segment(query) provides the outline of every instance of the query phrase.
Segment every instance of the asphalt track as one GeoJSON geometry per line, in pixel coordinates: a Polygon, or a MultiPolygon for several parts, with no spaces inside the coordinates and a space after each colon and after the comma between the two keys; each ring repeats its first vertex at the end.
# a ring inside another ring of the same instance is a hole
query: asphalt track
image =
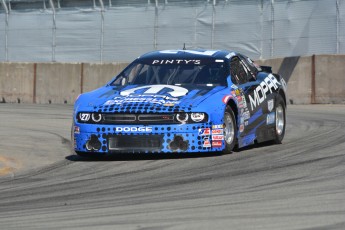
{"type": "Polygon", "coordinates": [[[72,154],[69,145],[70,126],[72,106],[0,104],[0,229],[170,229],[255,229],[259,230],[280,229],[345,229],[345,105],[312,105],[289,106],[287,114],[288,123],[284,143],[280,145],[260,145],[226,155],[208,154],[188,156],[118,156],[98,161],[85,160],[72,154]]]}

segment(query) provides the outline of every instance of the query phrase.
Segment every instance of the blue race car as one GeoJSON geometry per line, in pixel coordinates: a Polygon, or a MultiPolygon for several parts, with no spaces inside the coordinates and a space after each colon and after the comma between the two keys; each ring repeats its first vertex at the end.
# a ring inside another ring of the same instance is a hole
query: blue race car
{"type": "Polygon", "coordinates": [[[286,122],[286,83],[282,77],[272,73],[271,68],[266,66],[257,66],[247,57],[239,53],[220,50],[164,50],[151,52],[139,57],[106,85],[93,91],[80,95],[75,103],[72,132],[75,153],[82,156],[96,156],[114,153],[152,153],[207,152],[222,151],[229,154],[235,147],[240,148],[258,142],[272,141],[280,144],[284,138],[286,122]]]}

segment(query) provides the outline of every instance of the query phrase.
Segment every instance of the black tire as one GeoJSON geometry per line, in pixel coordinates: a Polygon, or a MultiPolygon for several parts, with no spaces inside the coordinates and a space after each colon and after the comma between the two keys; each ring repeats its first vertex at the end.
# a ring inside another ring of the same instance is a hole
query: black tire
{"type": "Polygon", "coordinates": [[[233,111],[230,106],[227,106],[224,113],[223,121],[224,125],[223,130],[224,128],[224,133],[225,149],[222,151],[225,153],[231,153],[233,150],[236,144],[237,140],[236,133],[237,135],[237,126],[235,116],[233,111]]]}
{"type": "Polygon", "coordinates": [[[79,152],[76,151],[76,154],[80,157],[90,159],[101,159],[105,157],[105,156],[106,155],[97,153],[89,152],[81,152],[77,151],[79,152]]]}
{"type": "Polygon", "coordinates": [[[281,144],[283,139],[285,135],[286,121],[286,107],[285,103],[283,99],[279,94],[276,98],[275,109],[275,120],[276,118],[275,125],[275,136],[274,143],[279,144],[281,144]]]}
{"type": "Polygon", "coordinates": [[[88,158],[90,154],[89,154],[85,152],[76,152],[77,155],[84,158],[84,157],[88,158]]]}

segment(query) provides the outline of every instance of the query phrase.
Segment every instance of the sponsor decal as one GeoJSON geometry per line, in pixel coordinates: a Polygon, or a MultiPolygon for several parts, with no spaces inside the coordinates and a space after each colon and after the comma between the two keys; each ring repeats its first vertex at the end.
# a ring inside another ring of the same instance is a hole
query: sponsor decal
{"type": "Polygon", "coordinates": [[[237,96],[237,101],[239,109],[240,108],[246,108],[247,106],[244,96],[237,96]]]}
{"type": "Polygon", "coordinates": [[[205,139],[204,137],[203,147],[211,147],[211,143],[208,137],[206,137],[205,139]]]}
{"type": "Polygon", "coordinates": [[[218,124],[216,125],[212,125],[212,129],[223,129],[223,124],[218,124]]]}
{"type": "Polygon", "coordinates": [[[242,115],[244,119],[244,120],[248,120],[250,118],[250,114],[249,111],[245,111],[245,113],[244,111],[242,115]]]}
{"type": "Polygon", "coordinates": [[[182,50],[182,52],[194,54],[201,55],[211,56],[217,52],[218,51],[212,50],[201,51],[189,50],[182,50]]]}
{"type": "Polygon", "coordinates": [[[200,65],[201,61],[202,60],[194,60],[178,59],[171,59],[169,60],[153,60],[152,63],[153,65],[158,64],[162,65],[163,64],[191,64],[200,65]]]}
{"type": "Polygon", "coordinates": [[[224,96],[222,100],[223,103],[226,104],[228,103],[226,102],[228,102],[231,97],[232,99],[232,95],[226,95],[228,96],[224,96]]]}
{"type": "Polygon", "coordinates": [[[229,59],[236,55],[236,53],[232,52],[227,55],[225,57],[229,59]]]}
{"type": "Polygon", "coordinates": [[[282,84],[277,81],[277,79],[271,74],[269,74],[255,89],[253,93],[253,95],[249,95],[249,100],[251,105],[251,109],[253,110],[265,100],[267,94],[272,93],[272,90],[275,90],[282,84]]]}
{"type": "Polygon", "coordinates": [[[222,145],[222,141],[212,141],[212,147],[221,147],[222,145]]]}
{"type": "Polygon", "coordinates": [[[78,126],[74,126],[74,133],[76,134],[80,134],[80,128],[78,126]]]}
{"type": "Polygon", "coordinates": [[[237,88],[239,87],[234,84],[232,84],[231,87],[233,89],[239,89],[237,88]]]}
{"type": "Polygon", "coordinates": [[[212,140],[224,140],[224,135],[212,135],[212,140]]]}
{"type": "Polygon", "coordinates": [[[272,113],[267,114],[266,124],[269,125],[275,123],[275,112],[270,112],[272,113]]]}
{"type": "Polygon", "coordinates": [[[244,122],[244,118],[242,117],[240,117],[240,123],[243,124],[244,122]]]}
{"type": "Polygon", "coordinates": [[[179,86],[171,85],[150,85],[148,86],[143,86],[137,87],[122,91],[120,93],[121,96],[128,96],[132,94],[135,94],[137,90],[142,90],[147,89],[142,93],[139,94],[143,95],[156,95],[158,94],[159,95],[161,91],[167,91],[164,93],[166,93],[172,96],[173,97],[178,97],[186,95],[188,92],[189,91],[185,88],[179,86]]]}
{"type": "Polygon", "coordinates": [[[117,127],[115,128],[116,132],[152,132],[152,127],[117,127]]]}
{"type": "Polygon", "coordinates": [[[244,130],[244,124],[241,124],[239,128],[239,132],[243,132],[244,130]]]}
{"type": "Polygon", "coordinates": [[[246,96],[242,95],[242,102],[244,107],[246,108],[247,106],[246,99],[245,101],[245,97],[246,96]]]}
{"type": "Polygon", "coordinates": [[[170,107],[176,105],[173,103],[166,103],[162,105],[165,106],[169,106],[170,107]]]}
{"type": "Polygon", "coordinates": [[[160,53],[177,54],[179,52],[189,53],[193,54],[202,55],[211,56],[217,52],[218,51],[210,50],[203,51],[187,50],[162,50],[164,51],[159,51],[160,53]]]}
{"type": "Polygon", "coordinates": [[[247,126],[248,126],[248,121],[245,121],[244,125],[247,126]]]}
{"type": "Polygon", "coordinates": [[[241,93],[240,89],[236,89],[235,92],[235,93],[236,96],[240,96],[241,94],[241,93]]]}
{"type": "Polygon", "coordinates": [[[219,135],[223,134],[223,129],[212,129],[212,135],[219,135]]]}
{"type": "Polygon", "coordinates": [[[160,95],[147,96],[143,95],[133,96],[129,95],[131,96],[123,97],[115,97],[115,98],[104,103],[104,105],[120,105],[126,103],[149,103],[162,105],[169,106],[173,106],[180,103],[177,98],[173,98],[160,95]]]}
{"type": "Polygon", "coordinates": [[[272,100],[268,100],[268,110],[270,113],[273,109],[274,105],[274,99],[270,99],[272,100]]]}
{"type": "Polygon", "coordinates": [[[209,128],[202,128],[204,129],[199,129],[198,131],[198,135],[201,136],[209,136],[211,133],[211,129],[209,128]]]}
{"type": "MultiPolygon", "coordinates": [[[[129,90],[125,90],[119,94],[123,94],[124,97],[116,97],[112,100],[108,100],[104,105],[113,105],[117,104],[118,105],[124,103],[150,103],[163,105],[168,106],[173,106],[177,104],[179,104],[179,99],[174,97],[170,97],[165,95],[161,95],[147,94],[147,92],[154,92],[158,93],[161,91],[156,91],[157,89],[172,88],[177,86],[170,86],[168,87],[159,87],[152,91],[148,90],[144,93],[139,95],[135,94],[128,95],[129,90]]],[[[134,92],[139,89],[146,89],[146,85],[145,87],[138,87],[130,90],[134,92]]],[[[177,91],[176,93],[171,92],[166,92],[170,94],[178,95],[177,91]]],[[[184,89],[185,88],[179,87],[180,88],[184,89]]]]}

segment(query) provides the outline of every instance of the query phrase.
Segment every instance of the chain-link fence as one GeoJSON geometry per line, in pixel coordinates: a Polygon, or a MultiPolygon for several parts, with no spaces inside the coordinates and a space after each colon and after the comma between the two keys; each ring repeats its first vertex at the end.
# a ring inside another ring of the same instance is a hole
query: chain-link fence
{"type": "Polygon", "coordinates": [[[24,62],[102,62],[129,61],[141,54],[155,49],[181,49],[185,43],[187,48],[222,49],[237,50],[255,59],[295,56],[317,54],[345,54],[345,0],[339,0],[183,0],[39,0],[0,0],[1,5],[0,12],[0,61],[24,62]]]}

